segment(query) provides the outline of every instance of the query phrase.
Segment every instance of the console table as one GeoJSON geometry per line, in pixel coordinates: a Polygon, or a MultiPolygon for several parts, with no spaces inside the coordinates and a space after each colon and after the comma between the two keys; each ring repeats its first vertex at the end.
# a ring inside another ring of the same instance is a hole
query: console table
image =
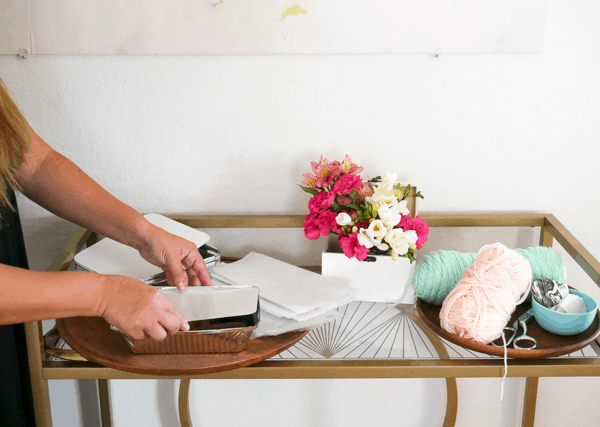
{"type": "MultiPolygon", "coordinates": [[[[96,379],[99,383],[102,422],[104,427],[112,426],[110,411],[108,379],[181,379],[179,397],[179,413],[182,427],[192,427],[188,402],[191,379],[317,379],[350,378],[445,378],[448,397],[444,427],[455,426],[458,403],[456,378],[471,377],[502,377],[504,373],[503,359],[495,357],[471,357],[456,346],[442,340],[425,325],[412,305],[391,305],[367,303],[352,303],[345,307],[344,321],[351,322],[350,313],[381,312],[379,327],[364,328],[363,341],[347,340],[343,344],[322,338],[327,334],[318,328],[298,335],[299,342],[284,351],[256,364],[235,369],[198,375],[165,375],[160,366],[152,373],[143,374],[114,369],[87,360],[74,350],[57,348],[56,344],[61,338],[55,328],[43,336],[40,322],[30,322],[26,324],[29,363],[34,396],[36,424],[40,427],[51,427],[51,419],[47,379],[96,379]],[[390,324],[397,324],[396,335],[400,330],[399,322],[403,322],[404,334],[413,340],[408,356],[402,347],[401,354],[388,345],[385,354],[378,353],[382,346],[371,345],[385,333],[391,334],[390,324]],[[374,342],[361,346],[368,339],[374,342]]],[[[420,216],[432,227],[540,227],[540,245],[550,247],[555,239],[582,268],[595,283],[600,286],[600,264],[552,214],[425,214],[420,216]]],[[[533,427],[539,378],[561,376],[600,376],[600,349],[595,341],[575,357],[543,359],[509,359],[508,377],[527,377],[522,426],[533,427]]],[[[301,228],[305,215],[206,216],[202,215],[180,216],[172,218],[194,228],[301,228]]],[[[90,231],[81,229],[74,235],[65,248],[54,260],[48,271],[62,271],[68,269],[76,253],[86,245],[93,245],[100,237],[90,231]]],[[[306,268],[319,272],[319,266],[306,268]]],[[[347,324],[350,328],[362,326],[347,324]]]]}

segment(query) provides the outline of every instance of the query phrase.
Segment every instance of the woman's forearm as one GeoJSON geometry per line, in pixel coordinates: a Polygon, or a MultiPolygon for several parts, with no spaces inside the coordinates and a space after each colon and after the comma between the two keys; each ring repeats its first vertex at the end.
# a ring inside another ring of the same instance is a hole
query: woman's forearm
{"type": "Polygon", "coordinates": [[[32,271],[0,264],[0,324],[8,324],[47,319],[80,316],[100,316],[105,293],[105,285],[103,276],[94,273],[80,272],[42,272],[32,271]]]}
{"type": "Polygon", "coordinates": [[[0,324],[10,324],[48,319],[82,316],[101,316],[109,323],[135,339],[142,339],[147,336],[161,341],[170,333],[174,333],[180,330],[189,330],[189,325],[172,304],[160,291],[138,280],[123,276],[98,274],[85,272],[36,272],[0,264],[0,324]]]}

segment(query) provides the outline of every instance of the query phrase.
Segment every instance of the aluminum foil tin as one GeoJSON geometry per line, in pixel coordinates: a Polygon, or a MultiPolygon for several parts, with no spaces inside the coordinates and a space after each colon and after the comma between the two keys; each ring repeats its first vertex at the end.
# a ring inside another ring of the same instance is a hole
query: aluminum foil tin
{"type": "MultiPolygon", "coordinates": [[[[204,261],[206,266],[209,273],[210,274],[214,266],[220,262],[221,256],[221,252],[217,249],[206,244],[198,248],[198,249],[204,261]]],[[[166,277],[166,273],[162,272],[154,276],[142,279],[142,281],[150,285],[155,286],[161,286],[166,285],[167,281],[166,277]]]]}
{"type": "Polygon", "coordinates": [[[258,325],[260,320],[260,306],[257,301],[257,312],[247,315],[230,317],[218,319],[212,319],[190,322],[190,331],[180,331],[172,335],[168,335],[166,339],[160,342],[148,337],[142,340],[135,340],[111,326],[112,330],[119,331],[134,353],[147,354],[171,354],[194,353],[221,353],[240,352],[246,348],[252,332],[258,325]]]}

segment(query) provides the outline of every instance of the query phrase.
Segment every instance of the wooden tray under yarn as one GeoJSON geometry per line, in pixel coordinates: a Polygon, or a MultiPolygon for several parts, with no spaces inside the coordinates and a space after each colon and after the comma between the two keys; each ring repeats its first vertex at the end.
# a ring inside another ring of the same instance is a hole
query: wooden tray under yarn
{"type": "MultiPolygon", "coordinates": [[[[585,331],[579,334],[571,336],[563,336],[550,333],[541,327],[534,319],[527,324],[527,334],[537,340],[537,349],[529,350],[521,350],[507,347],[507,356],[513,358],[525,358],[530,359],[556,357],[574,352],[587,346],[600,335],[600,314],[597,314],[590,327],[585,331]]],[[[441,307],[432,305],[417,298],[417,309],[420,316],[430,329],[446,340],[468,349],[487,354],[504,357],[504,347],[499,347],[474,341],[473,339],[462,338],[443,329],[440,325],[440,319],[439,315],[441,307]]],[[[531,303],[525,302],[516,308],[508,323],[509,327],[522,314],[531,308],[531,303]]],[[[518,335],[522,334],[523,330],[519,329],[518,335]]]]}
{"type": "Polygon", "coordinates": [[[134,354],[120,333],[111,329],[109,325],[104,319],[97,317],[73,317],[75,318],[57,319],[57,326],[60,334],[69,345],[87,359],[93,362],[112,368],[139,374],[180,376],[185,375],[198,375],[224,371],[251,365],[267,359],[292,346],[305,336],[308,331],[291,332],[275,336],[267,336],[250,340],[245,350],[237,353],[189,354],[134,354]]]}

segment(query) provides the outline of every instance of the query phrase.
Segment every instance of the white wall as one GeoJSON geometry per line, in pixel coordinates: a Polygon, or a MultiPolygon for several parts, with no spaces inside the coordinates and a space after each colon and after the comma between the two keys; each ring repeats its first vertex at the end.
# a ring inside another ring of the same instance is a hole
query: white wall
{"type": "MultiPolygon", "coordinates": [[[[142,212],[221,214],[264,213],[305,213],[308,197],[295,186],[321,153],[332,160],[349,153],[372,177],[386,170],[397,170],[401,180],[418,183],[426,198],[420,205],[421,212],[552,212],[596,258],[600,258],[600,230],[598,226],[599,136],[595,126],[600,115],[600,59],[598,55],[600,4],[594,1],[553,0],[549,5],[543,53],[522,55],[443,55],[437,59],[427,55],[287,56],[34,56],[24,62],[12,56],[0,56],[0,74],[36,131],[54,147],[72,159],[112,193],[142,212]]],[[[279,411],[278,396],[306,410],[292,413],[284,425],[340,426],[365,424],[361,401],[370,404],[378,425],[398,425],[405,407],[414,425],[430,425],[430,408],[438,408],[440,380],[380,381],[207,381],[193,387],[192,396],[199,405],[192,414],[197,426],[225,425],[222,413],[256,427],[267,411],[279,411]],[[377,406],[379,399],[411,395],[413,388],[424,404],[398,407],[393,401],[377,406]],[[231,395],[245,404],[238,415],[224,404],[231,395]],[[331,415],[328,404],[346,403],[341,414],[331,415]],[[276,401],[269,405],[262,400],[269,397],[276,401]]],[[[573,425],[592,425],[600,415],[597,394],[599,378],[541,380],[537,426],[560,426],[569,415],[573,425]]],[[[173,386],[166,383],[114,382],[116,425],[172,426],[173,386]],[[132,408],[136,393],[154,399],[158,422],[152,420],[154,406],[132,408]]],[[[513,401],[498,402],[496,392],[484,397],[478,390],[498,387],[497,380],[461,380],[459,427],[479,426],[484,415],[488,425],[514,426],[521,409],[513,401]]],[[[42,254],[46,244],[50,260],[70,226],[46,217],[50,214],[21,197],[19,205],[30,235],[28,250],[42,254]],[[48,241],[40,239],[39,232],[48,233],[48,241]]],[[[53,381],[52,403],[58,426],[97,425],[91,418],[84,425],[77,414],[78,403],[64,390],[78,391],[74,383],[53,381]]],[[[523,380],[514,379],[508,385],[519,403],[523,380]]]]}

